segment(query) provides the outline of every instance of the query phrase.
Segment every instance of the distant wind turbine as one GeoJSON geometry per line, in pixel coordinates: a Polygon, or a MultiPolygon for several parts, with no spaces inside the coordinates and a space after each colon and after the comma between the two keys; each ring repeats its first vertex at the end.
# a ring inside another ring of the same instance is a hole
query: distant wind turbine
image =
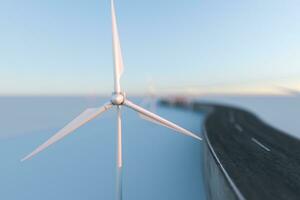
{"type": "Polygon", "coordinates": [[[157,101],[158,95],[156,92],[156,90],[153,83],[152,79],[151,79],[148,84],[147,91],[147,93],[145,97],[140,104],[142,106],[147,108],[154,113],[156,112],[157,101]]]}
{"type": "Polygon", "coordinates": [[[28,155],[21,160],[22,161],[28,160],[48,147],[53,144],[60,140],[88,122],[115,106],[117,110],[117,175],[117,199],[120,200],[122,199],[122,156],[122,134],[121,111],[121,107],[125,106],[139,113],[142,118],[149,121],[166,127],[174,130],[185,135],[192,137],[198,140],[202,140],[202,138],[183,128],[153,113],[144,109],[141,107],[128,100],[124,92],[121,91],[120,83],[120,79],[123,71],[123,61],[121,51],[120,41],[118,33],[117,23],[114,5],[114,1],[111,0],[112,27],[113,43],[114,67],[114,91],[110,100],[110,101],[105,104],[101,107],[95,108],[88,108],[72,121],[48,140],[28,155]]]}

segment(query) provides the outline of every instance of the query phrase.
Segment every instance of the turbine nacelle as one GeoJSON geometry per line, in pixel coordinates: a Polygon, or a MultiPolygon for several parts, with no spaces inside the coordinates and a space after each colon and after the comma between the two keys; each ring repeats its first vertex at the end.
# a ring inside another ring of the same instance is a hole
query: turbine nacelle
{"type": "Polygon", "coordinates": [[[123,105],[123,104],[125,100],[125,94],[123,93],[113,93],[111,99],[111,103],[114,105],[119,105],[117,106],[122,105],[123,105]]]}

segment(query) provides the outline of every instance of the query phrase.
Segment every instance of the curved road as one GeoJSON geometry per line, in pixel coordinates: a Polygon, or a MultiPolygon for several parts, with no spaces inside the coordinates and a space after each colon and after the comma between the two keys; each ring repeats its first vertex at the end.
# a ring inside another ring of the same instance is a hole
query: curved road
{"type": "MultiPolygon", "coordinates": [[[[198,107],[210,107],[214,109],[208,116],[204,125],[207,133],[208,138],[218,158],[238,189],[246,199],[300,199],[300,140],[292,137],[271,127],[254,115],[246,111],[231,107],[212,105],[208,105],[198,104],[198,107]]],[[[194,107],[197,109],[197,103],[194,107]]],[[[274,107],[274,112],[277,110],[274,107]]]]}

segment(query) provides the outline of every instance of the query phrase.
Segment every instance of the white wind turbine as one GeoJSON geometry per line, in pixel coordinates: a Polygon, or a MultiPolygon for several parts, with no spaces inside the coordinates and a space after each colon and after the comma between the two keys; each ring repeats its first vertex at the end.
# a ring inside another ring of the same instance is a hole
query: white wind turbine
{"type": "Polygon", "coordinates": [[[122,199],[122,139],[121,106],[125,106],[139,113],[142,118],[149,121],[166,127],[174,130],[183,134],[194,138],[198,140],[202,140],[202,138],[183,128],[153,113],[144,109],[141,107],[133,103],[126,98],[125,93],[121,91],[120,83],[120,79],[123,71],[123,61],[121,51],[120,41],[118,33],[115,10],[114,6],[114,2],[115,1],[111,0],[112,27],[113,41],[114,67],[114,91],[110,100],[110,101],[105,104],[101,107],[95,108],[88,108],[72,121],[48,140],[44,143],[38,147],[31,153],[25,157],[21,161],[28,160],[48,147],[53,144],[62,139],[77,129],[113,107],[115,106],[117,109],[117,160],[117,199],[120,200],[122,199]]]}
{"type": "Polygon", "coordinates": [[[142,107],[146,107],[146,108],[148,107],[150,111],[152,111],[154,114],[156,111],[157,101],[158,95],[154,86],[152,78],[151,80],[150,78],[147,89],[147,95],[146,93],[145,97],[140,104],[142,107]]]}

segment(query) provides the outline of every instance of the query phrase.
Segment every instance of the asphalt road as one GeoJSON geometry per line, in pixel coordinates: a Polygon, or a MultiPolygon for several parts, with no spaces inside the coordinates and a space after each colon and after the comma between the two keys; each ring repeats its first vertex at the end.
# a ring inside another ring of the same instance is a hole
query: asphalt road
{"type": "MultiPolygon", "coordinates": [[[[300,140],[294,138],[280,131],[273,128],[265,123],[253,114],[246,111],[235,108],[215,105],[197,105],[203,109],[206,106],[213,107],[213,111],[209,114],[204,125],[209,140],[216,154],[226,171],[241,193],[247,199],[300,199],[300,140]]],[[[277,110],[274,107],[274,112],[277,110]]]]}

